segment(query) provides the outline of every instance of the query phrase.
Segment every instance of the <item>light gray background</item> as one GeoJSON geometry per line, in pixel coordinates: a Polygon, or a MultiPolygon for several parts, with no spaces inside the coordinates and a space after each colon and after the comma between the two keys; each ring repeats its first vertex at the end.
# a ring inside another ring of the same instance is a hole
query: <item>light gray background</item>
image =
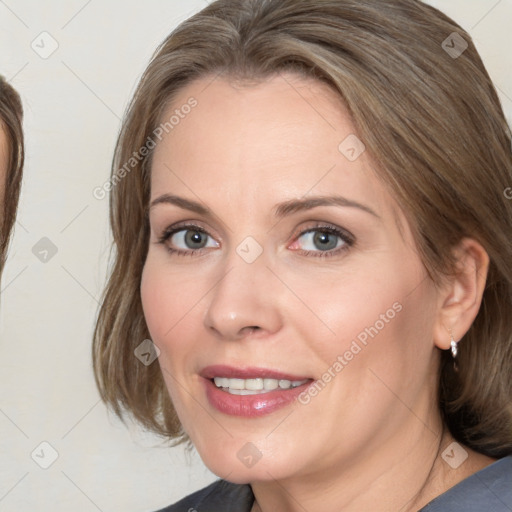
{"type": "MultiPolygon", "coordinates": [[[[182,448],[165,449],[159,440],[133,425],[124,425],[108,413],[99,399],[92,376],[90,352],[92,328],[107,270],[109,243],[107,200],[96,200],[91,192],[108,180],[112,153],[124,109],[154,49],[177,24],[206,5],[205,0],[152,0],[148,2],[83,0],[41,2],[37,0],[0,0],[0,71],[20,90],[26,111],[27,160],[18,221],[2,284],[0,319],[0,511],[111,511],[144,512],[162,507],[215,479],[195,453],[187,457],[182,448]],[[42,238],[48,238],[57,249],[57,254],[37,257],[32,250],[42,238]],[[52,462],[52,449],[40,443],[48,442],[59,455],[47,470],[37,465],[52,462]],[[44,59],[31,47],[32,43],[42,55],[58,43],[56,52],[44,59]]],[[[512,0],[438,0],[429,2],[447,13],[471,33],[501,96],[509,121],[512,117],[512,0]]]]}

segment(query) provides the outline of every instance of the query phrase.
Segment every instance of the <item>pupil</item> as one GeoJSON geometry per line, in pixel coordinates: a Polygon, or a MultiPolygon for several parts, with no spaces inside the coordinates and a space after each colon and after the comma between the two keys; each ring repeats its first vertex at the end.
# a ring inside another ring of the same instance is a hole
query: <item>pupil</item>
{"type": "Polygon", "coordinates": [[[336,237],[329,233],[321,232],[317,232],[314,237],[314,242],[317,247],[323,250],[335,249],[337,244],[336,237]]]}
{"type": "Polygon", "coordinates": [[[188,231],[185,238],[188,246],[195,249],[199,247],[200,248],[204,247],[205,243],[205,240],[203,240],[203,233],[196,231],[188,231]]]}

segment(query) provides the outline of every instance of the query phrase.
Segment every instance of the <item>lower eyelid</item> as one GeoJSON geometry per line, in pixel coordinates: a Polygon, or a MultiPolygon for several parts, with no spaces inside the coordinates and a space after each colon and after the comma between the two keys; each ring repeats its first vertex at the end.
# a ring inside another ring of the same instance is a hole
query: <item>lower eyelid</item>
{"type": "Polygon", "coordinates": [[[303,255],[308,256],[320,258],[325,258],[338,256],[347,251],[352,247],[348,244],[332,250],[326,251],[315,251],[301,250],[295,252],[301,252],[303,255]]]}

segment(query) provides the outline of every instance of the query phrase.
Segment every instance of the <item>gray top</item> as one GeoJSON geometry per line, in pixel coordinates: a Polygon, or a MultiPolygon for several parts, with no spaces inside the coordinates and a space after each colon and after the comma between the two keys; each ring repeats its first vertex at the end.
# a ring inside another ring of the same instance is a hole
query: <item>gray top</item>
{"type": "Polygon", "coordinates": [[[508,456],[497,461],[467,478],[436,498],[423,508],[419,512],[454,512],[458,511],[471,512],[512,512],[512,456],[508,456]]]}
{"type": "MultiPolygon", "coordinates": [[[[495,462],[462,481],[436,498],[418,512],[512,512],[512,455],[495,462]]],[[[218,480],[209,486],[158,512],[250,512],[254,501],[254,497],[250,485],[243,485],[233,484],[223,480],[218,480]]]]}

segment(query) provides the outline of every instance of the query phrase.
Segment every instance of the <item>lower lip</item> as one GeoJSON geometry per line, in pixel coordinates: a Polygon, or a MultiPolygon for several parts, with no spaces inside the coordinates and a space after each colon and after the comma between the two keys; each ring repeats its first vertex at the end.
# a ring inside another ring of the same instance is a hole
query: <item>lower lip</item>
{"type": "Polygon", "coordinates": [[[269,414],[288,405],[296,400],[299,395],[311,384],[311,380],[297,387],[284,390],[275,390],[260,394],[250,395],[234,395],[220,389],[209,379],[205,379],[206,391],[207,398],[212,406],[222,413],[234,416],[245,417],[257,417],[269,414]]]}

